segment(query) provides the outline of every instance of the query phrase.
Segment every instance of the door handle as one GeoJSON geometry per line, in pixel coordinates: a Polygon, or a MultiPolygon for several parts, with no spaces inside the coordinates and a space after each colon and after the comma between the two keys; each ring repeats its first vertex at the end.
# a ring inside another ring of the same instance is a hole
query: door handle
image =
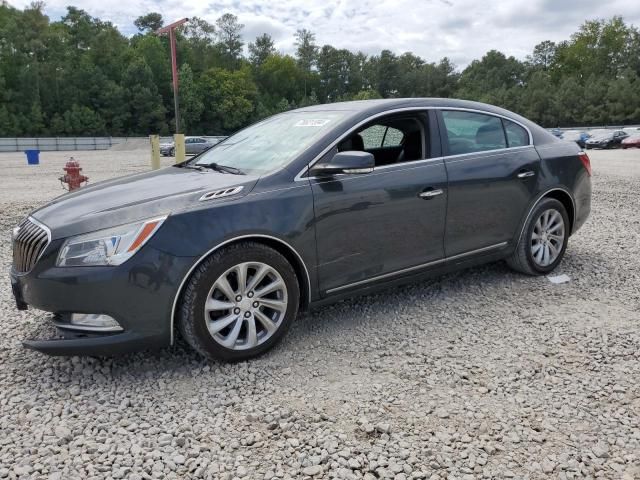
{"type": "Polygon", "coordinates": [[[518,173],[517,177],[521,179],[532,177],[536,175],[537,174],[533,171],[520,171],[522,172],[518,173]]]}
{"type": "Polygon", "coordinates": [[[425,199],[430,199],[439,195],[443,194],[443,190],[441,189],[430,189],[432,190],[427,190],[420,193],[418,197],[425,199]]]}

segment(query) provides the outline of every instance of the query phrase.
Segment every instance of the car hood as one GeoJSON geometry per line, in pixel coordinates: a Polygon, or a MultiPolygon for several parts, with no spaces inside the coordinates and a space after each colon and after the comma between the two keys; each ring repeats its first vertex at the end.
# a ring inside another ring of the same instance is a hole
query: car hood
{"type": "MultiPolygon", "coordinates": [[[[254,187],[259,177],[248,175],[236,175],[216,172],[212,170],[201,171],[187,168],[169,167],[160,170],[118,178],[101,182],[61,196],[32,213],[33,217],[50,228],[53,239],[84,233],[175,212],[199,205],[200,197],[205,193],[225,188],[243,185],[243,190],[237,195],[245,195],[254,187]]],[[[209,200],[213,202],[226,200],[209,200]]]]}

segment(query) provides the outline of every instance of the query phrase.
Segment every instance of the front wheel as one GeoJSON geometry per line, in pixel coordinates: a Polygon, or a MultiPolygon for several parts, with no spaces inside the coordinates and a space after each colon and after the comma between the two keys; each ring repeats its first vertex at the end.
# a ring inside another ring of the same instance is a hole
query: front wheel
{"type": "Polygon", "coordinates": [[[507,261],[510,267],[520,272],[531,275],[544,275],[554,270],[563,258],[567,245],[570,232],[570,225],[567,211],[561,202],[552,198],[544,198],[535,208],[528,220],[514,253],[507,261]]]}
{"type": "Polygon", "coordinates": [[[197,351],[208,358],[230,361],[244,360],[259,355],[272,347],[283,337],[297,315],[300,293],[297,277],[291,265],[279,252],[259,243],[248,242],[227,247],[214,253],[197,268],[186,286],[179,312],[178,325],[183,338],[197,351]]]}

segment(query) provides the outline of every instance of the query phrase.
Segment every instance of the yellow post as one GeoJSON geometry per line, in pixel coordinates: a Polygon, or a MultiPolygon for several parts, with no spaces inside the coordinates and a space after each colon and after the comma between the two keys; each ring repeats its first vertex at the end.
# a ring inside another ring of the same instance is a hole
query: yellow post
{"type": "Polygon", "coordinates": [[[185,161],[185,141],[184,134],[179,134],[174,134],[175,158],[175,162],[178,163],[185,161]]]}
{"type": "Polygon", "coordinates": [[[160,140],[159,135],[150,135],[151,151],[151,166],[154,171],[160,168],[160,140]]]}

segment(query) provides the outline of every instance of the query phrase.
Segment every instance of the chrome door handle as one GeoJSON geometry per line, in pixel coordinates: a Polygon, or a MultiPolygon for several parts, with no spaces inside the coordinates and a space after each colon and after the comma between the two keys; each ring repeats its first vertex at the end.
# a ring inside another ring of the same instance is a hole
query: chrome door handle
{"type": "Polygon", "coordinates": [[[532,177],[536,175],[537,174],[533,171],[523,171],[518,174],[517,177],[521,179],[526,178],[532,177]]]}
{"type": "Polygon", "coordinates": [[[437,196],[443,194],[443,190],[441,189],[433,189],[431,190],[424,191],[419,194],[419,198],[429,199],[437,196]]]}

